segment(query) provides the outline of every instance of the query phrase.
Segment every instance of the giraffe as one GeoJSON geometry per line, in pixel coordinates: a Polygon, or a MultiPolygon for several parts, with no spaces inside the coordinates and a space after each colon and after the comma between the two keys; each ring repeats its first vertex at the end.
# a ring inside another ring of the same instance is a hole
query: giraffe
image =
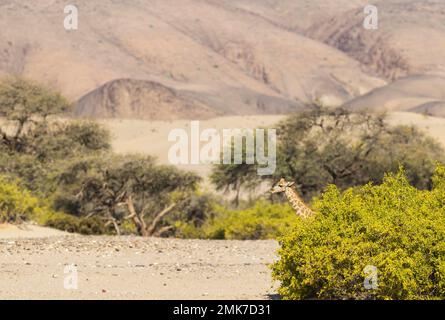
{"type": "Polygon", "coordinates": [[[283,177],[271,190],[271,194],[284,192],[293,209],[294,209],[297,215],[303,218],[307,218],[315,214],[304,202],[299,196],[297,192],[293,186],[296,183],[292,182],[287,182],[283,177]]]}

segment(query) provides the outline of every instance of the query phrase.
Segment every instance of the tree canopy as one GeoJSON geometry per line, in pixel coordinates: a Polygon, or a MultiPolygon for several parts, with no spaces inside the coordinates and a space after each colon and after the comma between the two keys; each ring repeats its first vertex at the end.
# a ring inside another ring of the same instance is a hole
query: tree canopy
{"type": "MultiPolygon", "coordinates": [[[[365,113],[355,113],[342,108],[327,108],[317,105],[313,105],[303,112],[292,114],[278,124],[277,159],[277,169],[273,175],[263,178],[269,181],[274,181],[283,178],[296,182],[299,190],[307,200],[321,193],[328,184],[335,184],[341,189],[373,182],[377,183],[381,182],[385,173],[398,171],[399,164],[405,166],[407,177],[418,188],[431,188],[431,180],[436,162],[444,162],[444,150],[439,143],[414,127],[410,126],[392,126],[387,123],[385,115],[365,113]]],[[[240,166],[226,165],[218,165],[213,168],[212,181],[219,188],[250,188],[252,183],[257,184],[260,177],[255,176],[257,166],[244,164],[240,166]]]]}
{"type": "Polygon", "coordinates": [[[110,132],[94,122],[88,121],[49,119],[48,116],[55,115],[68,110],[70,104],[60,94],[29,81],[19,78],[9,78],[0,83],[0,114],[6,121],[0,124],[0,173],[18,180],[21,186],[36,195],[49,200],[53,209],[66,212],[83,220],[67,219],[59,217],[52,219],[52,225],[78,231],[80,225],[73,228],[72,224],[81,221],[84,226],[89,224],[96,230],[106,230],[119,234],[123,231],[133,232],[144,236],[155,235],[162,235],[172,229],[173,223],[168,223],[165,218],[176,208],[185,208],[183,202],[186,194],[190,194],[195,190],[200,178],[194,174],[182,171],[170,166],[159,166],[152,157],[134,156],[118,156],[111,151],[110,132]],[[102,226],[97,226],[97,221],[102,221],[102,226]]]}
{"type": "Polygon", "coordinates": [[[3,142],[14,148],[20,148],[20,142],[21,136],[25,133],[27,124],[32,124],[39,120],[46,120],[48,116],[62,113],[70,109],[71,103],[59,93],[48,89],[34,82],[17,77],[10,77],[0,82],[0,116],[11,122],[13,133],[9,135],[4,131],[0,131],[3,142]]]}

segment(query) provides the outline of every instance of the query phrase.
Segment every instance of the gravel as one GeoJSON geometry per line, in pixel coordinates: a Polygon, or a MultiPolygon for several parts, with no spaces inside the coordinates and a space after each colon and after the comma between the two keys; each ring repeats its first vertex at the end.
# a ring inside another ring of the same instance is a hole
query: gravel
{"type": "Polygon", "coordinates": [[[70,236],[52,236],[41,238],[30,238],[0,239],[0,299],[199,299],[268,299],[275,296],[277,284],[272,282],[269,266],[276,258],[277,243],[271,240],[265,241],[237,241],[193,240],[129,237],[90,236],[68,235],[70,236]],[[77,269],[77,289],[70,289],[73,282],[69,282],[75,275],[77,269]],[[75,268],[65,268],[73,264],[75,268]]]}

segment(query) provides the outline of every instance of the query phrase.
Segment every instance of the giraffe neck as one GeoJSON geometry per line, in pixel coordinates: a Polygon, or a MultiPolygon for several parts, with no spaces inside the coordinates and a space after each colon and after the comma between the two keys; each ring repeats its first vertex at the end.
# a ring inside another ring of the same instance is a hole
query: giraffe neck
{"type": "Polygon", "coordinates": [[[306,218],[314,214],[312,210],[301,200],[297,193],[293,188],[289,187],[287,187],[285,191],[285,194],[293,209],[295,210],[296,214],[304,218],[306,218]]]}

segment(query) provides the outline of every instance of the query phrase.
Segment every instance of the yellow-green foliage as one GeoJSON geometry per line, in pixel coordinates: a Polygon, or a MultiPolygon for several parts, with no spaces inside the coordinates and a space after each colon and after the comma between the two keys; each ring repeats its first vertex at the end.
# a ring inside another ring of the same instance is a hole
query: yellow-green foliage
{"type": "Polygon", "coordinates": [[[53,227],[65,231],[82,233],[87,234],[98,234],[106,232],[99,220],[93,219],[84,219],[51,210],[43,201],[33,196],[27,191],[22,189],[15,183],[6,177],[0,175],[0,223],[19,223],[27,221],[33,221],[41,225],[53,227]]]}
{"type": "Polygon", "coordinates": [[[95,217],[91,218],[81,218],[60,212],[46,211],[44,213],[33,219],[39,224],[61,230],[73,233],[77,233],[89,235],[95,234],[96,235],[105,234],[109,232],[104,226],[103,222],[99,219],[95,217]]]}
{"type": "Polygon", "coordinates": [[[0,176],[0,223],[14,223],[28,220],[32,218],[40,216],[46,213],[44,208],[40,206],[39,200],[37,198],[33,197],[26,191],[22,190],[14,183],[8,181],[7,178],[0,176]]]}
{"type": "Polygon", "coordinates": [[[445,298],[445,168],[438,167],[434,179],[434,189],[430,191],[422,191],[410,186],[403,172],[393,175],[387,175],[380,186],[369,185],[340,193],[335,186],[329,187],[323,197],[315,201],[314,208],[317,212],[316,217],[306,220],[300,220],[292,232],[280,240],[282,246],[279,252],[281,259],[273,265],[274,278],[282,283],[279,292],[285,299],[426,299],[445,298]],[[364,285],[365,275],[364,270],[367,265],[377,267],[377,288],[368,290],[364,285]]]}
{"type": "Polygon", "coordinates": [[[276,238],[281,235],[290,230],[297,220],[296,216],[292,209],[286,204],[271,204],[264,201],[260,201],[251,208],[244,210],[227,210],[221,207],[216,208],[216,212],[214,217],[207,220],[199,229],[191,226],[182,226],[181,234],[185,237],[192,237],[216,239],[236,239],[243,240],[266,239],[276,238]]]}

